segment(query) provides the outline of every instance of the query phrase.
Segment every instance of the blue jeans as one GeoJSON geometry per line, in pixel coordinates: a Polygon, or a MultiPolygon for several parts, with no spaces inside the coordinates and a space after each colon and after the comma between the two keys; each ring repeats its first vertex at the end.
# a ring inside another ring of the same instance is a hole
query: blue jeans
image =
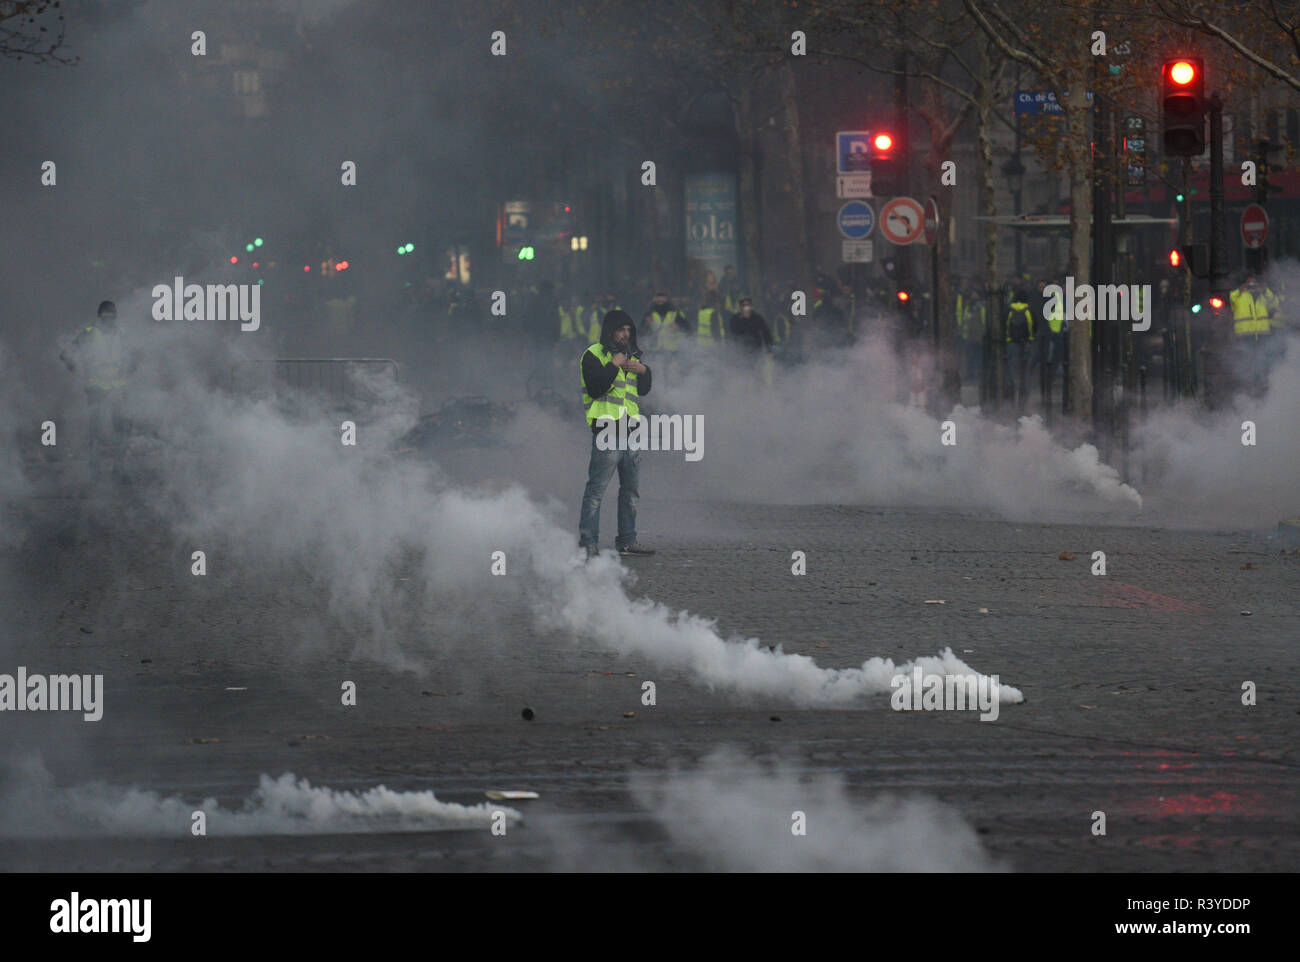
{"type": "Polygon", "coordinates": [[[604,492],[616,469],[619,477],[618,514],[618,534],[615,544],[618,549],[636,543],[636,508],[639,497],[638,491],[640,451],[622,450],[601,450],[596,443],[597,435],[593,433],[587,483],[582,500],[579,531],[579,547],[598,546],[600,510],[604,492]]]}

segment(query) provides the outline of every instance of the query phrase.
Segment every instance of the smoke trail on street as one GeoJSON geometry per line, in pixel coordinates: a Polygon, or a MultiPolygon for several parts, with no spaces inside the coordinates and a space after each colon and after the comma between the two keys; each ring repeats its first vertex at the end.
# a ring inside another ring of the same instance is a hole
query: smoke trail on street
{"type": "Polygon", "coordinates": [[[38,755],[11,762],[0,775],[0,837],[70,837],[92,835],[176,837],[190,836],[193,812],[204,812],[208,836],[232,836],[479,829],[490,827],[495,811],[503,811],[506,822],[519,822],[520,812],[487,802],[472,806],[440,801],[432,791],[399,792],[381,786],[361,792],[337,791],[285,773],[275,779],[265,774],[239,809],[223,809],[212,797],[195,804],[177,796],[164,796],[149,790],[95,783],[59,788],[38,755]]]}

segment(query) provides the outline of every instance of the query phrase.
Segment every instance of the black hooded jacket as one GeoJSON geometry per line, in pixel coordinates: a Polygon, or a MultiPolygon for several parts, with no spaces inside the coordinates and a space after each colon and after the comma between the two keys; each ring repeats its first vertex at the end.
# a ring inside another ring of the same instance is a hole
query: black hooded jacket
{"type": "MultiPolygon", "coordinates": [[[[598,398],[608,391],[617,377],[619,370],[612,362],[603,364],[587,349],[581,357],[581,371],[587,391],[591,397],[598,398]]],[[[634,356],[640,354],[634,325],[625,313],[620,317],[614,312],[607,312],[602,322],[600,344],[613,354],[619,351],[613,341],[613,333],[620,324],[631,324],[632,332],[628,353],[634,356]]],[[[651,369],[646,364],[646,372],[637,375],[637,396],[646,396],[651,390],[651,369]]],[[[593,424],[593,431],[599,429],[593,424]]]]}

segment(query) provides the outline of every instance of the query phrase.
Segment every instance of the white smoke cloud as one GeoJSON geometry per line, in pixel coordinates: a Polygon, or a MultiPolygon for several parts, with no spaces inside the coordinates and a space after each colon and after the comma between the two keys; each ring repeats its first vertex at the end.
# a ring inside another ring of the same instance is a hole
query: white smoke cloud
{"type": "Polygon", "coordinates": [[[548,838],[557,868],[578,871],[645,871],[684,870],[758,872],[962,872],[1006,871],[1009,867],[986,853],[976,833],[955,809],[929,798],[866,794],[848,785],[840,773],[809,771],[787,761],[763,764],[728,746],[709,753],[697,766],[677,768],[661,776],[634,773],[628,785],[634,801],[668,837],[655,847],[622,845],[617,835],[602,834],[596,826],[580,833],[540,823],[532,829],[548,838]]]}
{"type": "Polygon", "coordinates": [[[400,792],[381,786],[362,792],[337,791],[285,773],[277,778],[262,774],[258,786],[238,809],[222,809],[213,797],[196,803],[144,789],[94,783],[59,788],[39,757],[31,755],[8,766],[0,779],[0,837],[69,837],[92,835],[167,837],[190,835],[193,812],[204,811],[208,836],[230,836],[411,831],[489,828],[495,811],[503,811],[506,823],[518,822],[522,817],[517,810],[486,803],[470,806],[439,801],[432,791],[400,792]]]}

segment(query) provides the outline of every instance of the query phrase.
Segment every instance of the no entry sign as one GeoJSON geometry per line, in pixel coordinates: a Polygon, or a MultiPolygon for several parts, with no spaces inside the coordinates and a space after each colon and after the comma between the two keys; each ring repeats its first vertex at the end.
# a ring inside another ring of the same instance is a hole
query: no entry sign
{"type": "Polygon", "coordinates": [[[1267,237],[1269,223],[1267,213],[1260,205],[1252,203],[1244,210],[1241,221],[1241,235],[1245,246],[1249,249],[1257,249],[1262,247],[1267,237]]]}

